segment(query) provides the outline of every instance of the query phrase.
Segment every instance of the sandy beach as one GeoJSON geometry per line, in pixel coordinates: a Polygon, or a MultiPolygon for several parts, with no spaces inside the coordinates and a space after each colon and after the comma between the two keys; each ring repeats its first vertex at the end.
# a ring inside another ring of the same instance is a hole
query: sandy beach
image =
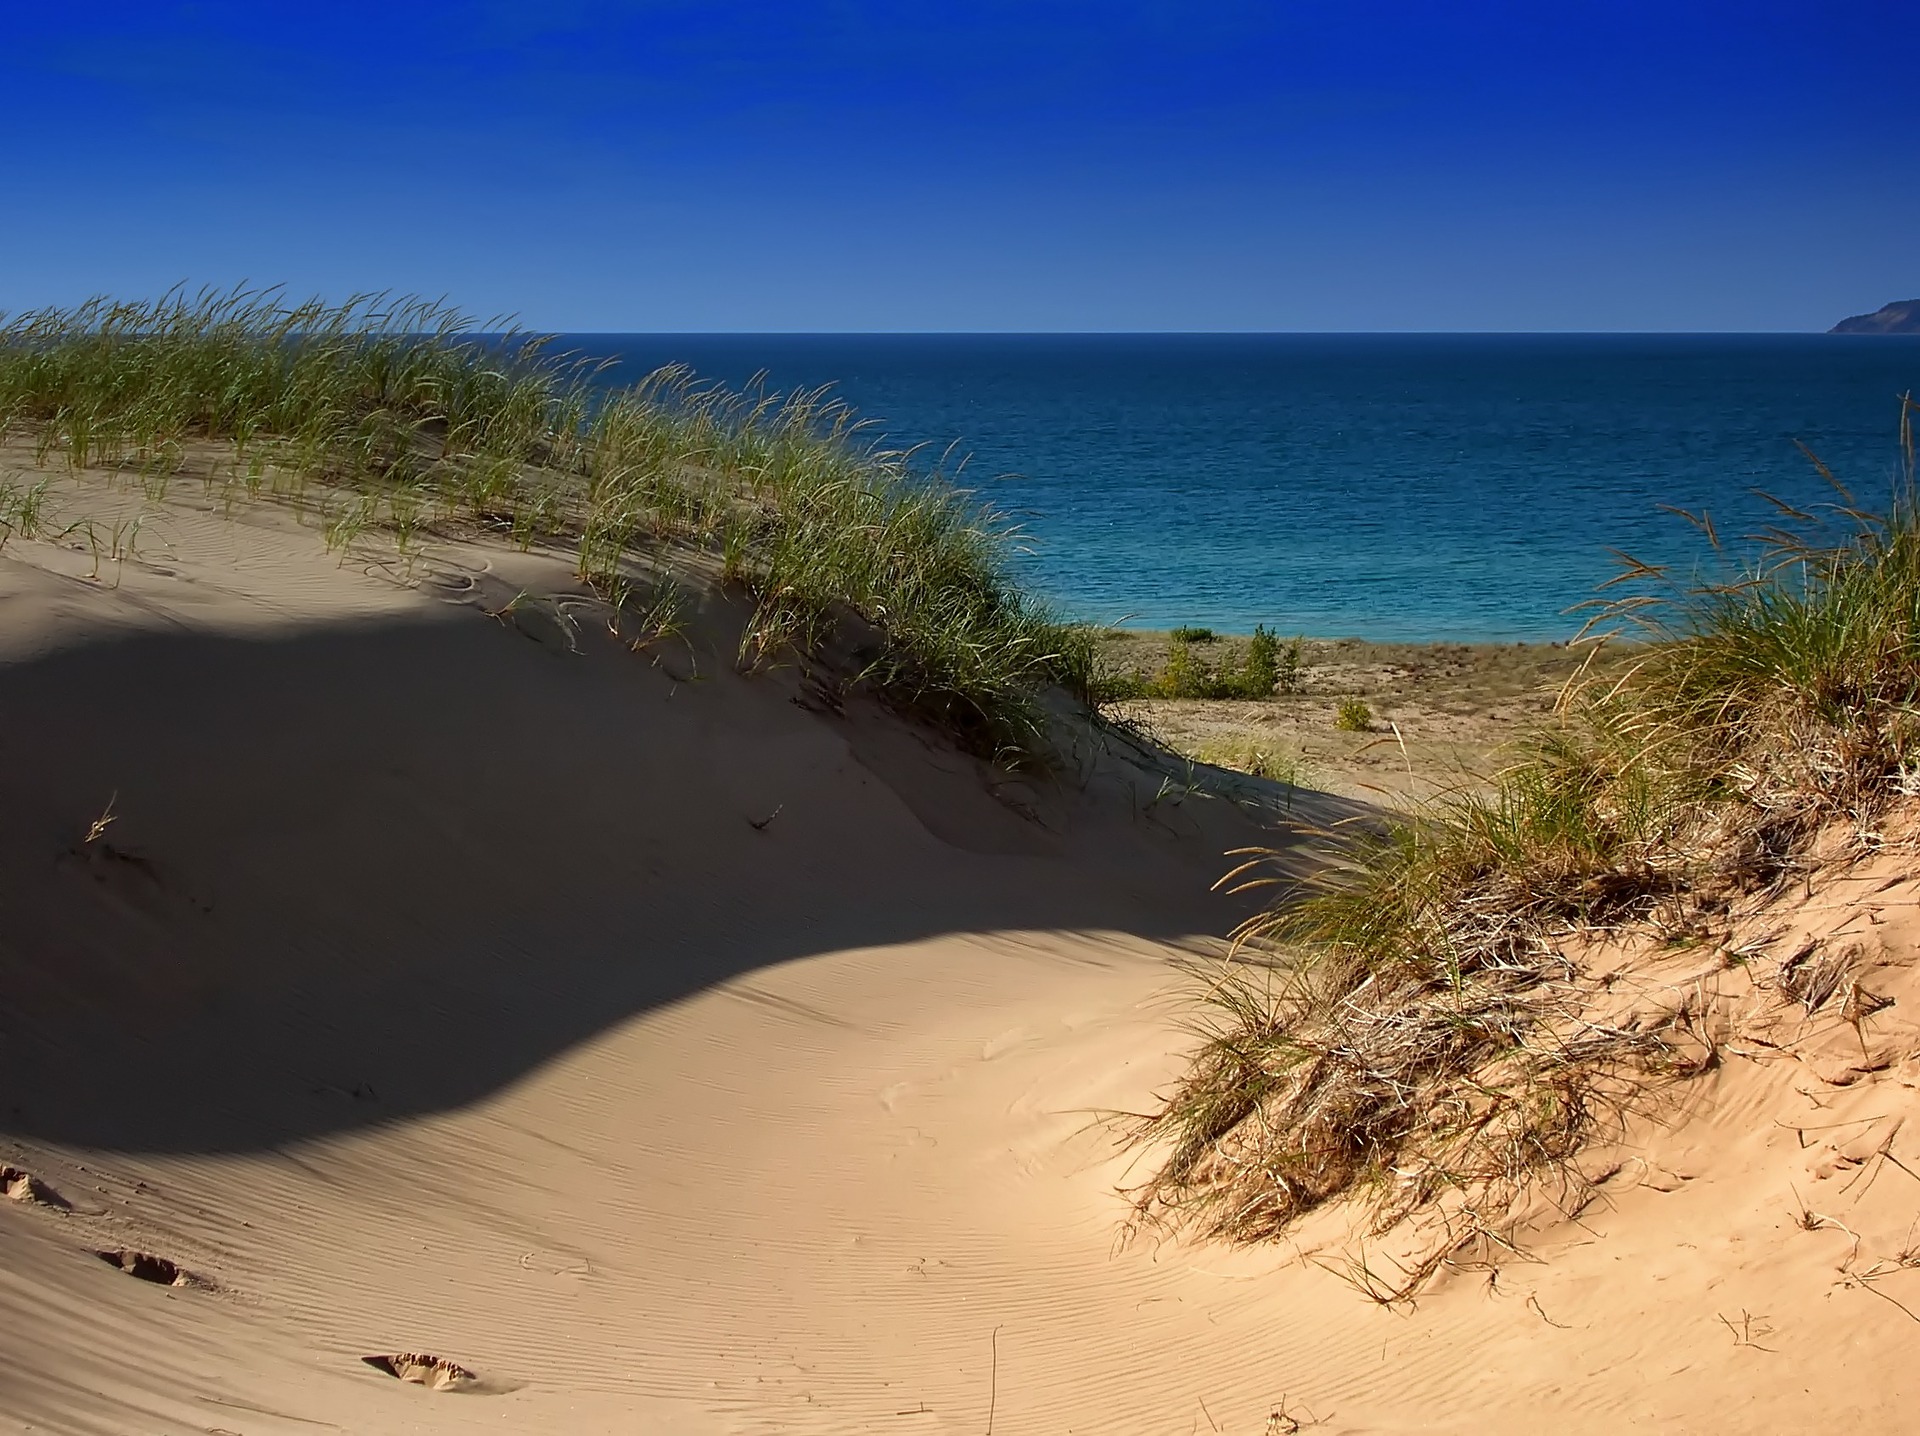
{"type": "MultiPolygon", "coordinates": [[[[1899,1429],[1912,1399],[1910,1234],[1920,1195],[1899,1125],[1914,1103],[1914,884],[1904,857],[1847,875],[1783,922],[1871,930],[1882,957],[1872,985],[1899,1000],[1849,1058],[1855,1030],[1835,1019],[1773,1041],[1802,1058],[1724,1061],[1658,1122],[1624,1136],[1589,1208],[1533,1231],[1525,1260],[1445,1277],[1410,1308],[1369,1304],[1346,1277],[1368,1234],[1334,1209],[1277,1246],[1232,1249],[1134,1226],[1125,1191],[1142,1173],[1109,1119],[1149,1109],[1188,1049],[1185,963],[1212,958],[1246,902],[1209,892],[1229,849],[1272,839],[1258,807],[1172,789],[1150,755],[1089,733],[1077,779],[996,786],[983,765],[876,707],[823,705],[789,671],[742,677],[726,661],[734,615],[716,598],[679,648],[636,654],[616,640],[562,557],[479,543],[436,543],[404,563],[371,547],[335,555],[283,510],[150,501],[86,475],[56,490],[65,511],[140,529],[118,558],[74,538],[11,542],[0,556],[1,972],[0,1151],[12,1200],[0,1204],[0,1421],[21,1432],[1274,1432],[1899,1429]]],[[[1300,792],[1293,813],[1337,822],[1354,803],[1300,792]]],[[[1695,957],[1693,981],[1735,984],[1741,971],[1695,957]]]]}
{"type": "MultiPolygon", "coordinates": [[[[1450,793],[1479,790],[1516,755],[1516,743],[1551,712],[1564,686],[1583,672],[1592,654],[1590,646],[1559,643],[1382,643],[1350,638],[1299,638],[1297,673],[1283,691],[1257,699],[1138,696],[1113,705],[1115,716],[1138,725],[1172,752],[1238,771],[1261,770],[1303,789],[1344,795],[1371,804],[1403,809],[1450,793]],[[1340,704],[1354,698],[1367,705],[1367,726],[1347,732],[1338,723],[1340,704]]],[[[1101,640],[1101,657],[1110,672],[1150,681],[1167,666],[1168,634],[1111,630],[1101,640]]],[[[1247,637],[1222,635],[1191,647],[1204,662],[1233,664],[1244,656],[1247,637]]]]}

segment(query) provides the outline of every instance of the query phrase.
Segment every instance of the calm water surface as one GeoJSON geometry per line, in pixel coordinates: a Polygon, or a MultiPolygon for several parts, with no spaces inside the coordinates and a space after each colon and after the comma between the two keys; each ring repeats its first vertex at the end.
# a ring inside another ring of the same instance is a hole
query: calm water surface
{"type": "Polygon", "coordinates": [[[670,361],[738,386],[763,369],[774,388],[830,383],[894,443],[961,444],[965,483],[1022,522],[1032,542],[1020,561],[1025,578],[1074,617],[1149,628],[1190,622],[1244,632],[1260,621],[1286,632],[1391,639],[1562,639],[1579,627],[1568,611],[1615,571],[1611,549],[1684,566],[1700,561],[1700,537],[1661,505],[1708,510],[1724,533],[1747,533],[1770,518],[1756,487],[1801,504],[1833,497],[1794,444],[1802,440],[1863,497],[1884,497],[1897,475],[1899,395],[1920,388],[1920,338],[1820,336],[1015,336],[575,335],[565,345],[622,361],[610,377],[627,381],[670,361]]]}

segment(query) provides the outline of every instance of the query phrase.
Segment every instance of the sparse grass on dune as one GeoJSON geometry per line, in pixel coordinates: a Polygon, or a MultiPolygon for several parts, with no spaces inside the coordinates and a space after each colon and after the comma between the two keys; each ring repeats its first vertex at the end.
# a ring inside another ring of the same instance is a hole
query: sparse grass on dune
{"type": "MultiPolygon", "coordinates": [[[[587,363],[550,354],[539,337],[479,335],[468,318],[436,302],[373,295],[340,305],[287,303],[277,292],[172,294],[153,302],[100,301],[25,314],[0,327],[0,432],[29,436],[41,460],[136,472],[152,497],[163,497],[190,444],[231,445],[226,496],[318,503],[328,543],[344,547],[370,528],[392,533],[404,548],[425,532],[480,528],[529,544],[564,541],[577,547],[579,572],[618,605],[631,595],[630,562],[688,545],[707,553],[754,607],[741,644],[743,662],[837,650],[852,663],[851,681],[944,726],[978,753],[1020,765],[1049,759],[1043,692],[1059,684],[1085,697],[1091,677],[1091,636],[1046,614],[1006,576],[1012,525],[977,499],[867,439],[849,408],[823,392],[738,394],[667,368],[626,389],[604,389],[587,363]]],[[[6,493],[0,536],[17,530],[32,493],[6,493]]]]}
{"type": "Polygon", "coordinates": [[[1310,770],[1300,755],[1277,745],[1261,745],[1245,738],[1200,744],[1189,754],[1194,760],[1250,775],[1254,777],[1284,783],[1291,787],[1306,786],[1310,770]]]}
{"type": "Polygon", "coordinates": [[[4,551],[7,541],[16,536],[31,539],[38,536],[46,519],[45,511],[49,485],[45,479],[31,485],[0,478],[0,551],[4,551]]]}
{"type": "MultiPolygon", "coordinates": [[[[1609,1002],[1581,967],[1582,940],[1622,930],[1681,945],[1725,939],[1736,904],[1753,905],[1800,868],[1818,836],[1841,828],[1867,842],[1891,802],[1912,791],[1920,750],[1920,522],[1908,401],[1901,412],[1907,479],[1883,512],[1842,504],[1819,516],[1791,511],[1738,581],[1689,586],[1638,564],[1626,576],[1633,595],[1605,604],[1599,619],[1635,643],[1629,662],[1569,684],[1557,713],[1488,795],[1455,795],[1414,818],[1329,837],[1335,862],[1305,893],[1293,890],[1240,931],[1236,961],[1206,977],[1202,1043],[1181,1083],[1138,1131],[1161,1150],[1161,1165],[1137,1195],[1141,1213],[1233,1239],[1269,1238],[1326,1201],[1361,1196],[1382,1230],[1417,1212],[1452,1206],[1451,1236],[1497,1232],[1500,1214],[1543,1181],[1577,1181],[1568,1159],[1665,1080],[1697,1069],[1685,1010],[1634,1011],[1609,1002]]],[[[1410,1292],[1452,1248],[1444,1247],[1386,1294],[1410,1292]]],[[[1240,880],[1261,881],[1252,853],[1240,880]]]]}

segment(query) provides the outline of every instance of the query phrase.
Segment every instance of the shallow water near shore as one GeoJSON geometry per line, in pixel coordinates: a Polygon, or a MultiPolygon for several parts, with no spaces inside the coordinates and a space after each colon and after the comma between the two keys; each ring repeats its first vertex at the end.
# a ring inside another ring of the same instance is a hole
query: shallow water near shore
{"type": "Polygon", "coordinates": [[[1899,395],[1920,386],[1920,338],[1792,335],[599,335],[566,336],[560,347],[620,359],[605,377],[621,383],[672,361],[737,386],[763,370],[773,388],[831,384],[893,443],[971,454],[961,479],[1021,523],[1032,543],[1019,562],[1030,583],[1076,619],[1153,629],[1191,622],[1244,633],[1260,622],[1284,631],[1394,641],[1552,640],[1571,636],[1583,619],[1569,611],[1619,570],[1612,551],[1689,568],[1710,555],[1699,533],[1661,506],[1709,511],[1724,538],[1752,532],[1777,517],[1755,488],[1800,506],[1833,501],[1835,494],[1795,446],[1802,441],[1866,504],[1883,500],[1898,475],[1899,395]]]}

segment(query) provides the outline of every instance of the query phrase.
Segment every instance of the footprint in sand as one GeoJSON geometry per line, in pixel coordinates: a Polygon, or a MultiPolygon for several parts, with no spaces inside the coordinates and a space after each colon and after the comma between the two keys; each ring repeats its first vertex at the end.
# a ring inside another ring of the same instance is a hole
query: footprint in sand
{"type": "Polygon", "coordinates": [[[29,1172],[7,1165],[0,1165],[0,1193],[10,1200],[64,1211],[71,1209],[71,1204],[53,1188],[29,1172]]]}
{"type": "Polygon", "coordinates": [[[402,1381],[421,1385],[435,1391],[476,1391],[482,1389],[482,1383],[474,1372],[448,1359],[428,1354],[402,1352],[393,1354],[370,1355],[360,1358],[366,1365],[402,1381]]]}
{"type": "Polygon", "coordinates": [[[506,619],[518,633],[553,653],[577,655],[581,653],[578,626],[566,605],[556,599],[528,599],[512,605],[506,619]]]}
{"type": "Polygon", "coordinates": [[[97,1250],[94,1255],[125,1273],[143,1281],[172,1287],[211,1286],[210,1282],[182,1268],[169,1259],[129,1248],[97,1250]]]}
{"type": "Polygon", "coordinates": [[[141,854],[114,846],[96,834],[60,854],[57,861],[62,868],[90,878],[109,899],[122,907],[153,917],[163,916],[173,910],[185,909],[208,915],[215,908],[212,900],[177,889],[153,860],[141,854]]]}

